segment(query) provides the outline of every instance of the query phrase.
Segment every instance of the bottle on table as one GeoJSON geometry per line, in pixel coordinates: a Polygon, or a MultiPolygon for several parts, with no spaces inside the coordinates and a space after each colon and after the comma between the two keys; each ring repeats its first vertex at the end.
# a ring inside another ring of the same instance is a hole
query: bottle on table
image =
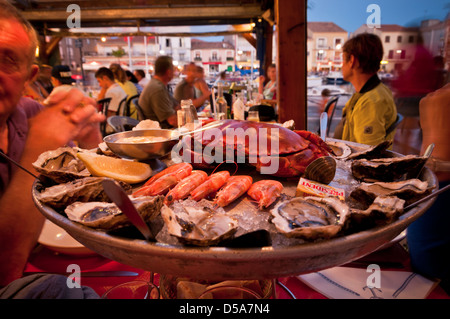
{"type": "Polygon", "coordinates": [[[245,120],[245,105],[243,99],[244,93],[242,92],[238,92],[236,95],[237,97],[234,103],[233,104],[232,112],[233,112],[234,119],[239,120],[245,120]]]}
{"type": "Polygon", "coordinates": [[[218,96],[216,102],[216,120],[222,120],[226,119],[227,115],[227,103],[224,97],[223,92],[223,85],[222,83],[218,83],[218,96]]]}

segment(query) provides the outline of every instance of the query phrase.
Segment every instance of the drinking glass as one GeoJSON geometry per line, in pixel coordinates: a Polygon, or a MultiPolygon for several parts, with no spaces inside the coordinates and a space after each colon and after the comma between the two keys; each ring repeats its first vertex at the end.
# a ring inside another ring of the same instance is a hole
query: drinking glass
{"type": "Polygon", "coordinates": [[[249,121],[253,121],[257,122],[261,121],[259,119],[259,112],[257,111],[249,111],[248,113],[247,120],[249,121]]]}

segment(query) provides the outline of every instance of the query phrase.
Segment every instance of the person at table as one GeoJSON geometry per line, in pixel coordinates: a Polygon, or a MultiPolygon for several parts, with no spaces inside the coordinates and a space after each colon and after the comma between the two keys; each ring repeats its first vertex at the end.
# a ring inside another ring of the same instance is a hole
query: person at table
{"type": "Polygon", "coordinates": [[[69,66],[65,65],[56,65],[52,70],[52,74],[51,79],[53,87],[57,87],[63,85],[72,85],[76,81],[72,78],[72,74],[69,66]]]}
{"type": "Polygon", "coordinates": [[[197,93],[195,87],[198,78],[197,67],[195,63],[191,62],[186,66],[185,71],[185,77],[176,85],[174,93],[174,97],[180,104],[182,100],[192,100],[192,104],[197,108],[201,107],[204,103],[204,102],[210,98],[211,92],[207,86],[201,84],[201,91],[199,96],[197,93]]]}
{"type": "Polygon", "coordinates": [[[139,94],[136,87],[132,82],[128,80],[125,70],[118,64],[114,63],[115,64],[111,64],[109,68],[112,72],[114,76],[115,81],[119,84],[128,96],[129,97],[139,94]]]}
{"type": "Polygon", "coordinates": [[[117,114],[120,104],[123,99],[127,97],[127,95],[120,85],[115,81],[113,73],[111,70],[105,67],[101,67],[96,71],[95,76],[100,86],[101,90],[98,96],[98,100],[101,100],[105,98],[111,98],[111,99],[106,116],[109,117],[117,114]]]}
{"type": "Polygon", "coordinates": [[[149,83],[149,79],[147,77],[146,79],[145,73],[142,69],[138,69],[136,70],[135,70],[133,74],[134,74],[138,81],[138,83],[143,89],[149,83]]]}
{"type": "MultiPolygon", "coordinates": [[[[407,241],[413,270],[425,276],[441,279],[441,285],[450,296],[450,233],[447,228],[450,223],[449,209],[450,205],[450,196],[447,192],[439,195],[429,210],[410,225],[407,230],[407,241]]],[[[447,122],[450,115],[449,103],[450,99],[450,83],[425,97],[419,102],[420,124],[423,134],[422,155],[430,144],[435,144],[432,156],[426,165],[437,175],[440,189],[450,184],[450,145],[448,139],[450,135],[450,127],[447,122]]]]}
{"type": "MultiPolygon", "coordinates": [[[[36,34],[31,24],[24,19],[13,5],[4,0],[0,0],[0,81],[1,85],[0,96],[0,150],[29,170],[35,172],[32,164],[41,153],[66,145],[71,141],[77,140],[82,148],[96,147],[101,140],[99,122],[104,121],[104,116],[97,114],[94,101],[75,88],[53,92],[47,100],[44,106],[28,98],[21,97],[26,82],[32,80],[38,69],[33,63],[36,47],[38,42],[36,34]]],[[[35,178],[0,157],[0,288],[0,294],[22,276],[22,272],[41,231],[45,218],[37,209],[31,197],[31,189],[35,178]]],[[[67,289],[67,286],[58,286],[58,289],[67,289]]]]}
{"type": "Polygon", "coordinates": [[[125,71],[127,76],[128,81],[132,82],[135,86],[137,90],[138,94],[141,94],[143,89],[143,87],[139,84],[137,79],[136,77],[131,71],[127,70],[125,71]]]}
{"type": "MultiPolygon", "coordinates": [[[[138,90],[134,84],[130,81],[128,79],[125,71],[119,64],[113,63],[115,64],[111,64],[109,68],[113,72],[115,81],[120,85],[127,95],[129,100],[133,96],[138,95],[138,90]]],[[[131,103],[130,106],[130,117],[137,119],[137,113],[135,107],[133,103],[131,103]]]]}
{"type": "Polygon", "coordinates": [[[377,35],[365,33],[356,36],[346,41],[343,47],[343,62],[342,71],[344,80],[348,81],[353,85],[355,92],[346,104],[343,110],[342,119],[337,128],[334,137],[336,138],[369,145],[376,145],[385,140],[392,140],[395,134],[395,130],[386,136],[387,129],[396,121],[397,113],[392,93],[389,88],[382,83],[377,75],[383,55],[383,47],[380,39],[377,35]]]}
{"type": "MultiPolygon", "coordinates": [[[[205,75],[204,68],[201,66],[197,65],[196,68],[196,80],[194,86],[196,96],[201,96],[203,92],[207,92],[208,95],[209,93],[209,97],[210,97],[212,93],[208,85],[205,80],[205,75]]],[[[205,106],[209,103],[206,99],[201,106],[197,108],[199,110],[197,111],[202,111],[204,106],[205,106]]]]}
{"type": "Polygon", "coordinates": [[[155,74],[145,88],[140,96],[138,104],[141,108],[144,115],[145,119],[149,119],[160,123],[161,128],[172,128],[177,127],[177,115],[176,110],[180,109],[178,101],[169,93],[168,86],[169,82],[172,80],[174,73],[173,61],[171,57],[167,56],[159,56],[155,62],[155,74]]]}
{"type": "Polygon", "coordinates": [[[272,105],[276,103],[276,93],[277,89],[276,72],[276,64],[272,64],[268,66],[266,73],[267,77],[263,75],[259,77],[259,84],[258,91],[259,89],[259,94],[262,94],[263,98],[264,101],[265,99],[265,103],[268,103],[272,105]]]}

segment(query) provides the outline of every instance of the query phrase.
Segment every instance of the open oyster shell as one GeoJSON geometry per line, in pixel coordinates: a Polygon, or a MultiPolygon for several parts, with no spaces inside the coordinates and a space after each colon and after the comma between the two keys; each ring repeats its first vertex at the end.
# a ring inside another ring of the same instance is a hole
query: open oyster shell
{"type": "Polygon", "coordinates": [[[405,202],[404,200],[394,196],[377,196],[368,209],[362,210],[352,209],[351,214],[351,218],[349,218],[347,228],[353,232],[388,224],[397,219],[403,212],[405,202]]]}
{"type": "Polygon", "coordinates": [[[319,197],[297,197],[290,200],[282,202],[276,205],[271,211],[273,217],[272,222],[278,231],[288,237],[292,237],[301,238],[306,240],[325,239],[331,238],[337,236],[342,229],[350,212],[349,206],[337,198],[327,197],[323,198],[319,197]]]}
{"type": "Polygon", "coordinates": [[[414,155],[407,155],[407,156],[392,158],[382,158],[369,160],[365,159],[354,160],[351,165],[352,175],[358,180],[368,182],[375,182],[379,181],[386,182],[392,182],[400,180],[406,174],[417,175],[427,160],[427,158],[425,157],[414,155]]]}
{"type": "Polygon", "coordinates": [[[226,215],[225,211],[221,208],[214,210],[208,205],[204,205],[202,201],[195,203],[176,201],[170,208],[164,204],[161,210],[161,215],[167,227],[169,234],[176,237],[181,243],[190,245],[201,246],[211,246],[216,245],[220,242],[233,236],[237,230],[238,226],[238,222],[233,218],[226,215]]]}
{"type": "Polygon", "coordinates": [[[39,173],[51,179],[57,183],[64,183],[79,178],[86,177],[91,175],[81,160],[78,159],[76,149],[69,147],[62,147],[55,150],[48,151],[41,154],[38,158],[32,165],[39,173]]]}
{"type": "Polygon", "coordinates": [[[428,182],[417,179],[410,179],[405,181],[395,182],[389,182],[361,183],[359,187],[355,189],[350,193],[350,197],[362,204],[368,207],[378,196],[395,196],[401,199],[405,200],[405,204],[406,206],[414,202],[431,193],[433,188],[428,186],[428,182]]]}
{"type": "MultiPolygon", "coordinates": [[[[109,198],[104,191],[102,181],[107,177],[84,177],[73,181],[48,187],[36,194],[36,198],[42,203],[56,209],[63,208],[75,202],[87,202],[91,201],[110,202],[109,198]]],[[[131,185],[123,182],[119,182],[126,191],[131,191],[131,185]]]]}
{"type": "MultiPolygon", "coordinates": [[[[132,225],[128,218],[114,203],[98,202],[76,202],[66,207],[65,212],[70,220],[77,222],[90,227],[107,230],[113,230],[127,226],[132,225]]],[[[142,196],[138,198],[129,197],[139,213],[147,223],[159,215],[161,208],[163,204],[164,196],[142,196]]]]}

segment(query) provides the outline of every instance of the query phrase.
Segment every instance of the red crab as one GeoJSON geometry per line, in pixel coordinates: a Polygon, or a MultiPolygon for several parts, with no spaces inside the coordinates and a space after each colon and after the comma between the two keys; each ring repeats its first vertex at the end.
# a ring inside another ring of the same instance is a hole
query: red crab
{"type": "Polygon", "coordinates": [[[276,124],[231,120],[226,120],[220,125],[212,128],[183,138],[182,150],[183,160],[191,163],[194,168],[213,168],[225,160],[232,160],[238,163],[244,162],[254,166],[260,173],[283,177],[299,176],[304,173],[305,169],[311,162],[320,157],[329,155],[333,150],[318,136],[308,131],[293,131],[276,124]]]}

